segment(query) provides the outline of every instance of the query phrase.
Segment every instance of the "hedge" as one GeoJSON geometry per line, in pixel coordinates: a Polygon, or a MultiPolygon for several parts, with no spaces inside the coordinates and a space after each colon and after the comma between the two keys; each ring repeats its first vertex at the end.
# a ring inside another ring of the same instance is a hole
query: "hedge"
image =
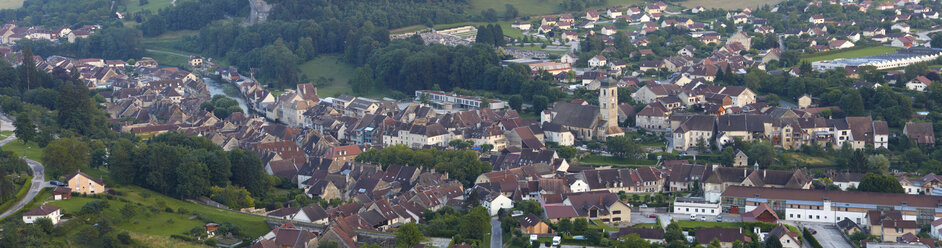
{"type": "Polygon", "coordinates": [[[24,184],[15,195],[14,199],[0,205],[0,213],[4,212],[14,205],[16,203],[23,199],[23,198],[28,192],[31,186],[31,177],[27,177],[25,182],[24,184]]]}
{"type": "Polygon", "coordinates": [[[807,228],[803,228],[803,236],[807,242],[809,242],[812,247],[815,248],[823,248],[823,247],[814,237],[808,230],[807,228]]]}

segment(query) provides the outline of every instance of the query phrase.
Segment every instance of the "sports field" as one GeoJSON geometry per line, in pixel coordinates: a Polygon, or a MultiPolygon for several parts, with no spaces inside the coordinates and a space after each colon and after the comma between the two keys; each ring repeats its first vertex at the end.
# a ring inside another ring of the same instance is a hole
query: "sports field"
{"type": "Polygon", "coordinates": [[[871,47],[859,49],[856,49],[834,53],[826,54],[818,56],[811,54],[808,56],[802,58],[802,61],[812,62],[824,60],[830,60],[846,58],[852,58],[868,56],[876,55],[887,54],[895,52],[899,48],[884,46],[878,46],[874,47],[871,47]]]}

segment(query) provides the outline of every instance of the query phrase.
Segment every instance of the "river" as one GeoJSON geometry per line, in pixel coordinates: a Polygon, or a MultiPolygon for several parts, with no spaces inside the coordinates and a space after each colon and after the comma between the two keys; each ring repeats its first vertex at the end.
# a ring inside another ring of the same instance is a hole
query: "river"
{"type": "Polygon", "coordinates": [[[217,82],[209,77],[204,77],[203,80],[208,88],[211,95],[215,96],[216,95],[223,95],[236,100],[243,111],[243,113],[250,113],[247,103],[246,99],[240,94],[232,95],[226,93],[223,87],[223,83],[217,82]]]}

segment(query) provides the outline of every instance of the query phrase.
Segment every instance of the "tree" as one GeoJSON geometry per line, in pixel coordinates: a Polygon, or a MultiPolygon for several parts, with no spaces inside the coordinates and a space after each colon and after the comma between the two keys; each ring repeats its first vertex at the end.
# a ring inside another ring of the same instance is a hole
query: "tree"
{"type": "Polygon", "coordinates": [[[678,226],[680,225],[675,222],[671,222],[671,223],[667,225],[667,228],[664,236],[665,240],[669,243],[675,241],[685,241],[685,238],[680,227],[678,226]]]}
{"type": "Polygon", "coordinates": [[[521,111],[521,108],[523,100],[522,96],[518,95],[514,95],[509,98],[509,104],[512,109],[519,111],[521,111]]]}
{"type": "Polygon", "coordinates": [[[575,234],[585,234],[585,233],[588,229],[588,223],[587,219],[583,218],[577,218],[573,223],[573,228],[572,233],[575,234]]]}
{"type": "Polygon", "coordinates": [[[540,113],[547,108],[549,104],[549,100],[548,97],[541,95],[536,95],[538,96],[533,96],[533,110],[532,108],[533,113],[540,113]]]}
{"type": "Polygon", "coordinates": [[[885,156],[881,154],[876,155],[872,155],[867,158],[867,166],[868,172],[876,173],[881,174],[887,174],[890,164],[889,160],[885,156]]]}
{"type": "Polygon", "coordinates": [[[484,152],[488,152],[494,149],[494,145],[485,143],[485,144],[480,145],[481,151],[484,152]]]}
{"type": "Polygon", "coordinates": [[[936,34],[931,37],[931,39],[930,44],[932,48],[942,48],[942,35],[936,34]]]}
{"type": "Polygon", "coordinates": [[[564,218],[558,222],[556,228],[556,232],[561,233],[571,233],[573,229],[573,224],[571,220],[567,218],[564,218]]]}
{"type": "Polygon", "coordinates": [[[771,236],[769,237],[767,237],[765,244],[765,248],[783,248],[783,246],[778,238],[779,237],[771,236]]]}
{"type": "Polygon", "coordinates": [[[89,164],[90,159],[88,146],[84,143],[74,138],[64,138],[53,141],[45,149],[42,158],[43,163],[49,171],[50,175],[54,178],[64,175],[70,174],[75,172],[89,164]]]}
{"type": "Polygon", "coordinates": [[[643,150],[640,145],[634,142],[631,138],[624,135],[614,136],[607,138],[605,143],[607,148],[609,152],[616,156],[623,158],[635,158],[643,154],[643,150]]]}
{"type": "Polygon", "coordinates": [[[511,4],[506,4],[505,7],[505,11],[504,16],[505,20],[510,20],[515,18],[519,15],[519,11],[511,4]]]}
{"type": "Polygon", "coordinates": [[[574,157],[577,153],[579,151],[575,148],[570,146],[565,146],[557,148],[557,152],[560,157],[566,159],[570,159],[574,157]]]}
{"type": "Polygon", "coordinates": [[[869,173],[863,177],[858,187],[858,190],[868,192],[902,193],[904,193],[903,189],[899,182],[892,176],[885,176],[873,173],[869,173]]]}
{"type": "Polygon", "coordinates": [[[17,115],[16,119],[13,124],[15,128],[14,134],[25,144],[32,140],[37,134],[35,125],[27,113],[23,112],[17,115]]]}
{"type": "Polygon", "coordinates": [[[424,239],[424,235],[419,229],[418,225],[415,223],[407,223],[401,226],[400,226],[395,235],[396,247],[410,248],[421,243],[424,239]]]}
{"type": "Polygon", "coordinates": [[[633,234],[635,233],[623,236],[618,239],[611,244],[612,247],[621,248],[644,248],[651,247],[650,243],[645,240],[641,238],[639,234],[633,234]]]}
{"type": "Polygon", "coordinates": [[[770,143],[766,142],[760,142],[755,144],[751,145],[746,153],[751,163],[757,163],[764,168],[771,166],[774,161],[775,157],[775,152],[773,147],[770,143]]]}
{"type": "Polygon", "coordinates": [[[260,196],[265,194],[270,186],[270,182],[267,175],[264,171],[259,157],[256,153],[247,151],[240,149],[235,149],[229,152],[229,159],[231,164],[232,174],[232,184],[241,186],[250,192],[255,196],[260,196]]]}

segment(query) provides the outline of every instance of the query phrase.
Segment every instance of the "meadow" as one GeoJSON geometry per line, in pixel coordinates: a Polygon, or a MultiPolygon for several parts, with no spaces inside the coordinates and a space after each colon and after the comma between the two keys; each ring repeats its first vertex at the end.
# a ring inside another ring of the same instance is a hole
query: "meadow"
{"type": "Polygon", "coordinates": [[[830,60],[846,58],[854,58],[859,57],[876,55],[887,54],[895,52],[898,48],[886,46],[873,46],[875,47],[870,47],[855,49],[856,48],[845,49],[841,51],[837,52],[826,52],[819,55],[814,54],[810,54],[802,56],[802,61],[812,62],[824,60],[830,60]]]}
{"type": "Polygon", "coordinates": [[[690,8],[701,6],[707,9],[718,8],[730,10],[743,9],[747,7],[754,7],[752,8],[760,7],[764,5],[774,5],[783,1],[781,0],[689,0],[680,3],[685,7],[690,8]]]}
{"type": "MultiPolygon", "coordinates": [[[[470,3],[471,6],[470,13],[479,13],[484,10],[491,9],[496,10],[499,15],[503,14],[506,4],[511,4],[518,10],[520,16],[534,16],[554,14],[568,12],[560,8],[560,3],[564,2],[564,0],[471,0],[470,3]]],[[[641,3],[643,1],[637,0],[609,0],[606,6],[592,7],[599,9],[617,6],[623,6],[641,3]]]]}

